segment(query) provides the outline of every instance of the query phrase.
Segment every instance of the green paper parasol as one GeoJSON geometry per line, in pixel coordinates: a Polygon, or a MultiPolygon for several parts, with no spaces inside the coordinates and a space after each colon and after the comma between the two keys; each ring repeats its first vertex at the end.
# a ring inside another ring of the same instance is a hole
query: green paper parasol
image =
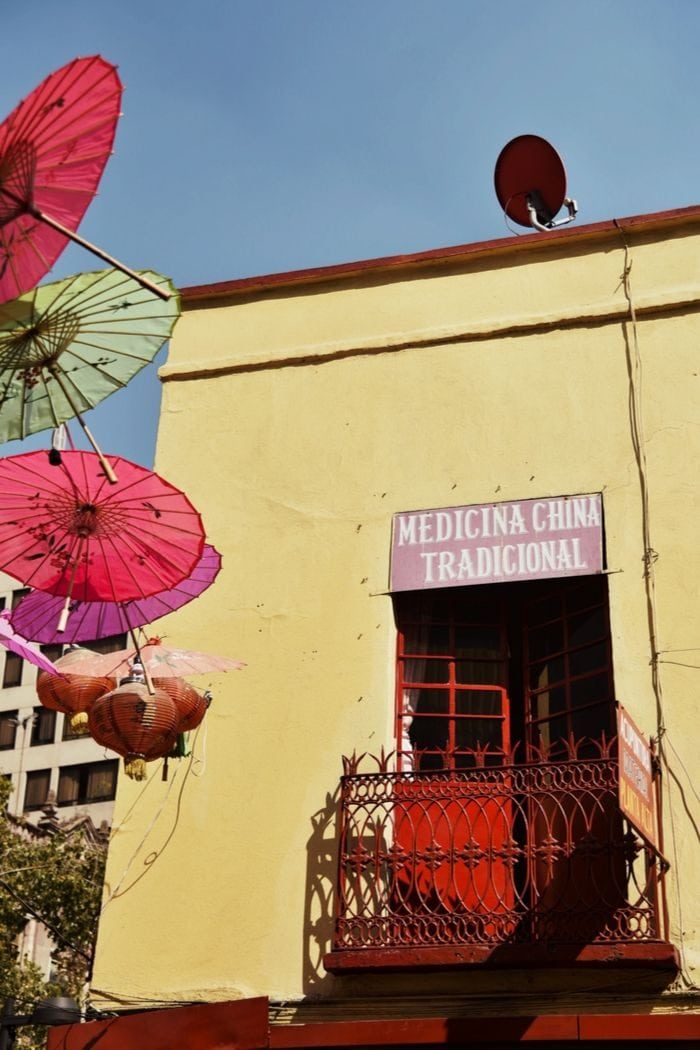
{"type": "Polygon", "coordinates": [[[19,439],[77,418],[98,454],[103,458],[81,415],[127,383],[152,360],[169,337],[180,312],[179,297],[168,278],[149,271],[140,272],[155,285],[171,293],[165,301],[132,278],[114,269],[85,273],[40,287],[0,306],[0,441],[19,439]]]}

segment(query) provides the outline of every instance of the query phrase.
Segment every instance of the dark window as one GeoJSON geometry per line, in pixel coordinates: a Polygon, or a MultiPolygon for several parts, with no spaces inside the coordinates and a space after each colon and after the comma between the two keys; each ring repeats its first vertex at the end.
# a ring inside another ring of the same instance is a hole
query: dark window
{"type": "Polygon", "coordinates": [[[44,644],[40,645],[40,650],[50,661],[54,662],[63,655],[64,647],[62,644],[51,643],[49,644],[44,644]]]}
{"type": "Polygon", "coordinates": [[[54,743],[56,722],[56,712],[52,710],[42,707],[36,707],[34,712],[30,746],[49,744],[54,743]]]}
{"type": "Polygon", "coordinates": [[[50,769],[31,771],[26,774],[26,782],[24,802],[24,811],[39,809],[45,805],[48,797],[50,781],[50,769]]]}
{"type": "Polygon", "coordinates": [[[14,710],[0,713],[0,750],[6,750],[13,749],[15,746],[18,721],[18,711],[14,710]]]}
{"type": "Polygon", "coordinates": [[[587,741],[614,734],[614,697],[606,577],[597,576],[419,592],[395,596],[398,638],[396,720],[398,745],[404,768],[449,769],[505,762],[513,744],[519,744],[516,755],[565,759],[572,739],[576,741],[582,758],[587,741]]]}
{"type": "Polygon", "coordinates": [[[113,800],[115,796],[118,771],[118,760],[108,760],[101,762],[64,767],[60,770],[57,802],[58,806],[86,804],[93,802],[113,800]]]}
{"type": "Polygon", "coordinates": [[[61,739],[65,741],[77,739],[85,739],[85,734],[77,731],[72,727],[70,715],[66,714],[63,718],[62,733],[61,739]]]}
{"type": "Polygon", "coordinates": [[[5,656],[5,663],[3,675],[3,688],[8,688],[20,686],[22,682],[22,675],[23,661],[20,656],[10,651],[6,651],[5,656]]]}
{"type": "Polygon", "coordinates": [[[103,654],[108,654],[126,648],[127,637],[125,633],[107,637],[94,641],[89,642],[87,647],[96,652],[103,654]]]}
{"type": "Polygon", "coordinates": [[[30,588],[21,588],[13,591],[12,596],[11,606],[12,610],[16,609],[19,604],[23,599],[26,596],[30,593],[30,588]]]}

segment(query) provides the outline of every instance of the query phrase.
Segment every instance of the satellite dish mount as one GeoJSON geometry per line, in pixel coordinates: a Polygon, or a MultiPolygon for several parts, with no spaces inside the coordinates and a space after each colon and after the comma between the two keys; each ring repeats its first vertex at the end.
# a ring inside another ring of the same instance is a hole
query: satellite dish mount
{"type": "Polygon", "coordinates": [[[521,135],[511,140],[502,150],[497,160],[494,175],[496,194],[503,210],[508,218],[522,226],[546,232],[575,220],[578,209],[576,201],[566,195],[566,174],[561,158],[548,141],[536,135],[521,135]],[[566,205],[567,215],[557,219],[556,214],[566,205]]]}

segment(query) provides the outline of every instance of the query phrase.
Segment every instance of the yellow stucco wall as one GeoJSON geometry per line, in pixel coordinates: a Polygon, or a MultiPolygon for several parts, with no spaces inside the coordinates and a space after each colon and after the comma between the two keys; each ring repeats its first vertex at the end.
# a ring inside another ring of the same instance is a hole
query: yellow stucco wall
{"type": "MultiPolygon", "coordinates": [[[[319,959],[329,946],[334,870],[334,802],[344,753],[392,747],[394,624],[387,588],[391,518],[396,511],[586,492],[603,491],[617,697],[648,734],[657,728],[644,583],[640,481],[630,430],[628,356],[639,350],[642,372],[635,373],[649,489],[651,537],[667,752],[676,782],[666,776],[666,850],[674,866],[668,883],[673,936],[690,970],[697,961],[698,844],[680,795],[692,807],[698,674],[698,647],[697,463],[700,450],[700,227],[698,216],[626,230],[636,327],[632,325],[623,280],[625,254],[618,230],[578,231],[405,267],[382,268],[187,304],[162,372],[165,383],[155,469],[184,488],[203,515],[209,538],[223,554],[224,568],[213,588],[167,621],[165,632],[174,643],[243,658],[246,670],[207,679],[216,697],[189,759],[173,764],[167,784],[154,771],[145,785],[121,783],[92,991],[99,1002],[208,999],[264,994],[281,999],[342,994],[345,986],[325,973],[319,959]]],[[[469,987],[486,987],[493,978],[476,975],[469,987]]]]}

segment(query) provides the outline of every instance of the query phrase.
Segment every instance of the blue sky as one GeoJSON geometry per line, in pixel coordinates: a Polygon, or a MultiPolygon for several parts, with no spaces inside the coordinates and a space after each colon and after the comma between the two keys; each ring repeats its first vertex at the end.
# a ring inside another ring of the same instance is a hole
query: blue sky
{"type": "MultiPolygon", "coordinates": [[[[0,119],[47,74],[79,55],[99,53],[118,66],[126,89],[114,153],[79,232],[134,267],[158,269],[182,286],[466,243],[510,235],[493,191],[493,166],[503,145],[517,134],[534,133],[550,139],[564,159],[581,224],[700,203],[698,125],[700,6],[695,0],[529,0],[258,0],[200,0],[188,5],[160,0],[25,0],[2,11],[0,119]]],[[[86,417],[105,450],[151,466],[160,391],[154,366],[86,417]]],[[[47,280],[102,266],[82,249],[68,248],[47,280]]],[[[49,434],[2,446],[4,455],[45,445],[49,434]]]]}

